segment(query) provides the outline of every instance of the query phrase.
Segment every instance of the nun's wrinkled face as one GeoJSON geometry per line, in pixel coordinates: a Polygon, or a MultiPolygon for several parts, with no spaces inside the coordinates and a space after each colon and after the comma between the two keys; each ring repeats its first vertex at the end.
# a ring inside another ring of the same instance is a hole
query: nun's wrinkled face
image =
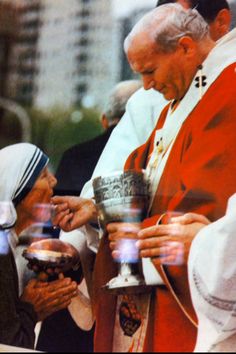
{"type": "Polygon", "coordinates": [[[51,198],[53,195],[53,188],[57,185],[57,181],[53,174],[49,171],[47,167],[46,166],[38,178],[32,189],[20,204],[21,204],[22,209],[23,208],[25,212],[33,217],[35,212],[35,206],[42,204],[50,204],[51,198]]]}

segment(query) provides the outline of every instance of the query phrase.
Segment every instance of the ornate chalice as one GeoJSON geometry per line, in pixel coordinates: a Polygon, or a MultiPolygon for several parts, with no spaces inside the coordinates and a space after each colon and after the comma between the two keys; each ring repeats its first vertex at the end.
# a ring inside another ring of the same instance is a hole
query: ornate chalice
{"type": "MultiPolygon", "coordinates": [[[[125,172],[118,172],[111,175],[94,179],[93,184],[94,194],[99,217],[100,224],[106,236],[106,225],[113,222],[138,223],[142,222],[147,215],[149,203],[149,184],[143,171],[138,172],[130,170],[125,172]]],[[[119,260],[120,268],[119,275],[108,283],[105,288],[115,295],[120,294],[142,293],[147,291],[147,287],[143,275],[141,262],[139,258],[139,253],[135,245],[136,240],[123,239],[119,245],[119,252],[120,256],[119,260]]]]}

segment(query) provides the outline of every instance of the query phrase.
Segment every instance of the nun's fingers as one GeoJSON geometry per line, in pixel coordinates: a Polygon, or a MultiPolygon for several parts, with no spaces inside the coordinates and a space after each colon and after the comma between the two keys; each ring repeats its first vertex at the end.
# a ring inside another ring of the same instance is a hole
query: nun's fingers
{"type": "Polygon", "coordinates": [[[48,274],[44,272],[40,272],[38,276],[38,280],[40,280],[42,282],[47,282],[48,280],[48,274]]]}

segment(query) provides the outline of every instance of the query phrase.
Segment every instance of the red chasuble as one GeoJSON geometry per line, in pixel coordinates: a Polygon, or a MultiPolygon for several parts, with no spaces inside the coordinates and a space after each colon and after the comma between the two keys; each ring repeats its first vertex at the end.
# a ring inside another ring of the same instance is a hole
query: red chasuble
{"type": "MultiPolygon", "coordinates": [[[[172,148],[159,184],[151,210],[150,217],[143,222],[143,228],[155,225],[162,214],[168,211],[193,212],[206,215],[212,222],[223,216],[225,212],[228,198],[236,192],[236,65],[232,64],[223,71],[185,121],[182,126],[172,148]]],[[[183,266],[173,267],[159,269],[166,283],[166,287],[157,287],[156,292],[153,296],[146,339],[145,351],[162,352],[190,352],[194,350],[196,341],[197,329],[194,323],[198,323],[192,306],[188,284],[187,268],[183,266]]],[[[105,294],[99,289],[116,274],[107,241],[103,239],[97,257],[95,269],[95,294],[97,325],[95,340],[95,351],[112,351],[112,347],[116,305],[116,299],[112,296],[105,294]]],[[[148,157],[153,150],[155,131],[161,128],[165,120],[168,109],[167,107],[162,113],[157,126],[147,143],[133,152],[126,163],[125,169],[146,169],[148,157]]]]}

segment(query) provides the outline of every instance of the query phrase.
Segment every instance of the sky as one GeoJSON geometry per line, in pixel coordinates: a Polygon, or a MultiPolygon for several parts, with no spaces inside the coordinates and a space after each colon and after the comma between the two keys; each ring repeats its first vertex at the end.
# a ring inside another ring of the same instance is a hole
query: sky
{"type": "Polygon", "coordinates": [[[132,10],[136,8],[144,7],[148,5],[154,8],[157,2],[157,0],[112,0],[113,2],[113,10],[115,15],[119,17],[127,14],[132,10]]]}

